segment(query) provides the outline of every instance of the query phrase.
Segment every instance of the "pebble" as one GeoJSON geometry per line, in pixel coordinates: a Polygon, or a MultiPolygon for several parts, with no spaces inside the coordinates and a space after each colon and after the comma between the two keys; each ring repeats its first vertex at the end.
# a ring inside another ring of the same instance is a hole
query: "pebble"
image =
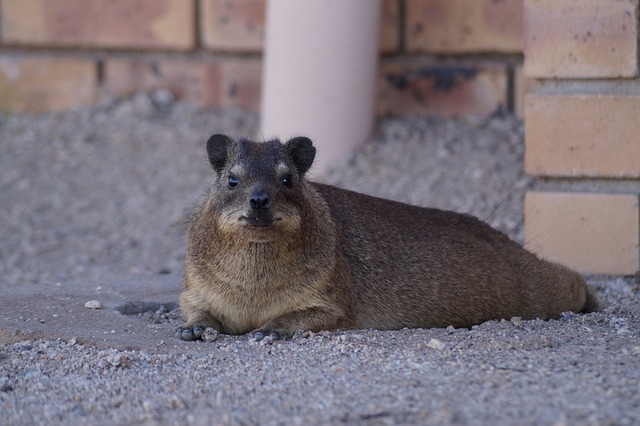
{"type": "Polygon", "coordinates": [[[168,108],[176,100],[175,96],[172,92],[168,90],[159,89],[151,92],[151,100],[154,105],[159,109],[164,110],[168,108]]]}
{"type": "Polygon", "coordinates": [[[441,341],[437,339],[433,338],[432,337],[428,343],[427,342],[427,347],[437,350],[442,350],[446,348],[445,344],[441,341]]]}
{"type": "Polygon", "coordinates": [[[115,355],[108,357],[107,360],[112,366],[116,367],[121,365],[122,363],[122,356],[118,354],[115,354],[115,355]]]}
{"type": "Polygon", "coordinates": [[[276,340],[274,336],[270,335],[267,335],[261,340],[259,342],[261,346],[267,346],[272,345],[275,340],[276,340]]]}
{"type": "Polygon", "coordinates": [[[514,326],[519,328],[523,327],[523,321],[521,317],[517,316],[516,317],[512,317],[510,321],[514,326]]]}
{"type": "Polygon", "coordinates": [[[568,311],[566,312],[562,312],[561,315],[561,319],[566,321],[569,320],[573,319],[575,317],[575,313],[571,312],[572,311],[568,311]]]}
{"type": "Polygon", "coordinates": [[[92,309],[102,309],[103,307],[102,303],[100,301],[96,300],[88,300],[84,305],[85,308],[92,309]]]}
{"type": "Polygon", "coordinates": [[[149,400],[145,400],[144,402],[143,400],[142,406],[145,412],[150,412],[155,410],[158,408],[156,403],[153,402],[155,401],[149,400]]]}
{"type": "Polygon", "coordinates": [[[9,378],[10,377],[3,376],[5,377],[0,377],[0,392],[10,392],[14,390],[9,378]]]}

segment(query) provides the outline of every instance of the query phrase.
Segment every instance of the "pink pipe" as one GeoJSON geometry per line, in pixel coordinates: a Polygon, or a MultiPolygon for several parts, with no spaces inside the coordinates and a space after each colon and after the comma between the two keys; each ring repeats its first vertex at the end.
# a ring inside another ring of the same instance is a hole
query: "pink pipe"
{"type": "Polygon", "coordinates": [[[268,5],[263,81],[261,128],[262,137],[286,140],[292,136],[302,135],[310,137],[319,150],[313,169],[314,174],[321,175],[331,166],[369,138],[374,124],[374,108],[379,38],[380,0],[269,0],[268,5]]]}

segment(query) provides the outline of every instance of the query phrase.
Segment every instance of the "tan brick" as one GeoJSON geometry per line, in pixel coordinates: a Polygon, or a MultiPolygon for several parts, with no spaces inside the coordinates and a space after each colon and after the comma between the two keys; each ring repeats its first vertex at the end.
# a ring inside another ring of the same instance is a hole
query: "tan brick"
{"type": "Polygon", "coordinates": [[[384,53],[397,53],[400,49],[400,43],[401,21],[399,0],[383,0],[382,5],[380,35],[380,51],[384,53]]]}
{"type": "Polygon", "coordinates": [[[200,0],[200,16],[201,38],[205,47],[216,50],[229,51],[260,51],[263,46],[265,27],[265,18],[266,0],[200,0]]]}
{"type": "Polygon", "coordinates": [[[525,141],[526,145],[525,168],[528,173],[542,176],[640,177],[640,96],[573,95],[569,96],[550,96],[530,95],[525,98],[525,141]]]}
{"type": "Polygon", "coordinates": [[[498,111],[505,110],[507,105],[507,76],[505,67],[488,67],[459,65],[447,66],[419,63],[409,63],[387,62],[380,67],[379,74],[377,111],[379,115],[419,116],[430,115],[447,117],[473,115],[488,116],[498,111]]]}
{"type": "Polygon", "coordinates": [[[181,61],[165,59],[160,60],[130,59],[110,59],[105,66],[105,89],[108,94],[115,96],[125,95],[157,89],[165,89],[170,91],[179,99],[210,107],[221,108],[237,107],[245,110],[258,111],[260,103],[260,89],[261,67],[260,61],[256,59],[238,59],[209,62],[193,61],[185,60],[181,61]]]}
{"type": "Polygon", "coordinates": [[[518,53],[522,51],[522,0],[504,0],[500,1],[490,0],[407,0],[405,14],[405,39],[407,51],[415,52],[450,53],[493,52],[518,53]]]}
{"type": "Polygon", "coordinates": [[[623,274],[636,274],[640,269],[639,225],[638,194],[584,194],[529,192],[525,198],[525,246],[546,259],[561,263],[584,273],[623,274]]]}
{"type": "Polygon", "coordinates": [[[19,56],[0,55],[0,110],[10,112],[38,113],[76,107],[94,102],[97,94],[97,65],[90,60],[71,58],[17,57],[19,56]]]}
{"type": "Polygon", "coordinates": [[[7,44],[42,46],[64,46],[101,47],[135,49],[192,49],[195,45],[194,5],[192,1],[178,0],[114,0],[107,2],[100,0],[3,0],[1,4],[1,39],[7,44]]]}
{"type": "Polygon", "coordinates": [[[638,0],[633,0],[525,0],[524,15],[525,60],[525,74],[530,77],[543,78],[600,78],[633,77],[638,75],[638,0]]]}

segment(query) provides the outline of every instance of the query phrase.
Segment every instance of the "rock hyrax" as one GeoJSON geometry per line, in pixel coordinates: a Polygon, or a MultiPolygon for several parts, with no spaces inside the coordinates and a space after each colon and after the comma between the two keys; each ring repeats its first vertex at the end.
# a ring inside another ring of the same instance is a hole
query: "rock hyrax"
{"type": "Polygon", "coordinates": [[[558,317],[563,311],[588,312],[598,309],[598,301],[579,274],[563,266],[540,259],[474,216],[403,204],[305,180],[305,175],[314,160],[315,149],[308,138],[296,137],[283,144],[276,140],[262,143],[234,139],[217,133],[207,141],[206,150],[215,174],[208,194],[196,207],[189,220],[184,288],[179,303],[187,321],[178,331],[184,340],[199,339],[205,327],[212,327],[222,333],[235,334],[251,333],[259,339],[267,335],[284,338],[299,330],[317,331],[350,328],[397,329],[405,327],[468,327],[489,320],[519,316],[525,319],[558,317]]]}

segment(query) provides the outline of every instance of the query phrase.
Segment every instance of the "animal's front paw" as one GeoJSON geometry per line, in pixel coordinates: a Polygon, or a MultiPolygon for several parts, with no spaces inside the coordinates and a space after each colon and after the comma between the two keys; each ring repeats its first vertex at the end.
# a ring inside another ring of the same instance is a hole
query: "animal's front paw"
{"type": "Polygon", "coordinates": [[[253,331],[249,334],[251,338],[255,339],[257,341],[261,341],[266,338],[272,340],[285,340],[291,337],[290,333],[283,329],[274,330],[264,329],[259,329],[253,331]]]}
{"type": "Polygon", "coordinates": [[[183,340],[187,341],[191,341],[196,340],[201,338],[204,332],[206,327],[202,325],[194,324],[185,324],[177,329],[176,334],[183,340]]]}

